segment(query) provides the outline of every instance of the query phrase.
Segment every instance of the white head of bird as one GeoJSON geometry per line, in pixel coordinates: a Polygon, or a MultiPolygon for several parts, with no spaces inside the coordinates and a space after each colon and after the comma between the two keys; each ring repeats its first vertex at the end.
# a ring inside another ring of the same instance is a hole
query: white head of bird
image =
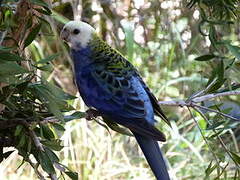
{"type": "Polygon", "coordinates": [[[84,22],[80,21],[71,21],[67,23],[66,23],[61,32],[60,37],[68,43],[71,48],[77,50],[77,49],[86,47],[88,43],[92,38],[92,36],[95,31],[95,29],[90,25],[84,22]]]}

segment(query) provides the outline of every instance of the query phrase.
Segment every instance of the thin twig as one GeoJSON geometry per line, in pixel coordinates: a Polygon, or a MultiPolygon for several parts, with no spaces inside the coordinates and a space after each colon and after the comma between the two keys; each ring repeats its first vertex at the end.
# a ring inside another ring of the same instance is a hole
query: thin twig
{"type": "Polygon", "coordinates": [[[186,101],[182,100],[170,101],[160,101],[157,103],[161,105],[174,106],[182,106],[180,107],[187,106],[191,106],[191,103],[198,103],[219,97],[234,95],[240,95],[240,91],[230,91],[226,92],[220,93],[215,93],[202,96],[198,97],[195,97],[190,99],[186,101]]]}
{"type": "Polygon", "coordinates": [[[194,116],[192,112],[189,107],[187,107],[189,112],[190,112],[190,113],[192,117],[200,132],[206,144],[209,148],[211,152],[212,153],[215,160],[219,167],[220,165],[218,159],[211,147],[208,142],[202,131],[202,130],[194,116]]]}
{"type": "Polygon", "coordinates": [[[217,93],[205,95],[200,97],[193,98],[192,101],[196,103],[202,102],[205,101],[219,97],[234,95],[240,95],[240,91],[229,91],[227,92],[217,93]]]}
{"type": "Polygon", "coordinates": [[[33,168],[35,172],[38,176],[40,180],[46,180],[44,176],[39,172],[38,167],[38,163],[34,163],[28,158],[26,159],[25,159],[33,168]]]}
{"type": "Polygon", "coordinates": [[[60,120],[53,116],[49,117],[48,117],[38,122],[41,124],[55,123],[61,122],[60,121],[60,120]]]}
{"type": "MultiPolygon", "coordinates": [[[[236,166],[239,166],[234,160],[231,154],[228,149],[224,143],[222,139],[219,135],[215,136],[217,137],[220,143],[227,153],[231,159],[232,159],[236,166]]],[[[211,124],[208,120],[207,118],[201,110],[197,108],[194,108],[204,119],[205,120],[211,125],[211,124]]],[[[214,129],[213,128],[213,132],[217,134],[216,130],[214,129]]]]}
{"type": "Polygon", "coordinates": [[[227,91],[229,92],[215,93],[202,96],[197,96],[202,93],[198,93],[198,95],[193,95],[193,97],[186,100],[187,101],[182,100],[170,101],[159,101],[158,104],[161,105],[171,106],[188,107],[193,107],[191,108],[197,107],[203,109],[207,111],[213,112],[221,115],[222,116],[229,118],[236,121],[239,121],[240,119],[234,117],[216,110],[200,105],[196,104],[212,99],[216,99],[214,98],[220,97],[234,95],[240,95],[240,91],[227,91]]]}
{"type": "Polygon", "coordinates": [[[239,121],[240,119],[233,117],[227,114],[221,112],[217,110],[212,109],[204,106],[193,103],[192,102],[192,107],[197,107],[205,110],[219,114],[222,116],[229,118],[236,121],[239,121]]]}
{"type": "Polygon", "coordinates": [[[39,151],[44,151],[43,145],[42,144],[39,139],[39,136],[38,138],[36,134],[32,129],[31,131],[30,124],[25,121],[21,121],[21,122],[28,130],[29,134],[33,141],[37,149],[41,150],[39,151]]]}
{"type": "Polygon", "coordinates": [[[51,174],[48,175],[50,175],[50,179],[53,180],[57,180],[57,177],[55,173],[51,174]]]}

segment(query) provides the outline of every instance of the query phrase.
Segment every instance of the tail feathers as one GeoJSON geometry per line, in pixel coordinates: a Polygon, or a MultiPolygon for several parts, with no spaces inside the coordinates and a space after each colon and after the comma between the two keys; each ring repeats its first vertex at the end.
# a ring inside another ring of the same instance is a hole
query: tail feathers
{"type": "Polygon", "coordinates": [[[144,154],[146,159],[154,174],[157,180],[170,180],[170,179],[165,162],[164,161],[161,151],[157,142],[151,139],[140,135],[134,132],[133,133],[138,143],[144,154]]]}

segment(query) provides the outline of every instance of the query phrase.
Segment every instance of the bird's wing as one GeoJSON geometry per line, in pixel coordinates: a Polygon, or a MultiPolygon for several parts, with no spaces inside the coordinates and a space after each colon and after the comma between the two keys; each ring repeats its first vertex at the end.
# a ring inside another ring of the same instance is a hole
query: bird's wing
{"type": "Polygon", "coordinates": [[[139,80],[147,93],[151,101],[154,111],[154,113],[158,116],[171,127],[170,121],[168,119],[163,112],[161,108],[158,103],[158,100],[157,99],[151,91],[147,86],[139,75],[138,74],[139,80]]]}
{"type": "Polygon", "coordinates": [[[123,62],[127,64],[118,63],[120,64],[115,63],[106,65],[93,65],[91,71],[88,75],[88,85],[86,93],[88,93],[88,99],[92,99],[89,104],[97,109],[102,113],[118,123],[127,127],[133,131],[156,140],[165,141],[165,137],[159,130],[154,127],[153,122],[153,113],[149,115],[148,108],[152,108],[149,98],[147,94],[139,81],[137,77],[134,76],[135,72],[129,64],[129,62],[123,62]]]}

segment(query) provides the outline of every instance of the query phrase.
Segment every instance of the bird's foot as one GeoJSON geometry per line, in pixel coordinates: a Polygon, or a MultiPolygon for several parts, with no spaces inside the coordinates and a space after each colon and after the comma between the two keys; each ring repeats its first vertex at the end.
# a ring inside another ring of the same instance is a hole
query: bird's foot
{"type": "Polygon", "coordinates": [[[92,120],[97,117],[102,115],[100,113],[100,112],[94,109],[91,109],[91,108],[87,110],[86,113],[86,120],[92,120]]]}

